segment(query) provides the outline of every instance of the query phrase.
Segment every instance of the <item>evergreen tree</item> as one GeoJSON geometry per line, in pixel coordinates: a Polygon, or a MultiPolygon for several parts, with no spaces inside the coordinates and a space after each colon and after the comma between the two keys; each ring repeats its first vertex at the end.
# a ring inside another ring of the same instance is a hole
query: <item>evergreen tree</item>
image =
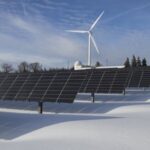
{"type": "Polygon", "coordinates": [[[131,66],[130,63],[128,56],[125,62],[124,61],[124,66],[127,68],[131,66]]]}
{"type": "Polygon", "coordinates": [[[137,65],[136,59],[135,55],[133,55],[132,60],[132,64],[131,65],[132,67],[136,67],[137,65]]]}
{"type": "Polygon", "coordinates": [[[147,66],[147,61],[145,57],[142,61],[142,66],[145,67],[147,66]]]}
{"type": "Polygon", "coordinates": [[[139,56],[137,59],[137,66],[140,67],[142,66],[141,60],[139,56]]]}
{"type": "Polygon", "coordinates": [[[101,66],[100,62],[97,61],[95,65],[95,67],[97,67],[101,66]]]}

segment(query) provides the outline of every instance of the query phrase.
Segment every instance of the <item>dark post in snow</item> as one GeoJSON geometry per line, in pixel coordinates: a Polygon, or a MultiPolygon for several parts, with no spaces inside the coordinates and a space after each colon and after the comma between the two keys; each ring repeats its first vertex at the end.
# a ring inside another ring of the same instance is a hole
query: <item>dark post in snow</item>
{"type": "Polygon", "coordinates": [[[95,93],[93,91],[91,94],[91,99],[94,104],[95,101],[95,93]]]}
{"type": "Polygon", "coordinates": [[[126,93],[125,89],[124,87],[123,94],[124,96],[126,93]]]}
{"type": "Polygon", "coordinates": [[[43,112],[43,102],[39,101],[38,104],[38,111],[41,115],[43,112]]]}

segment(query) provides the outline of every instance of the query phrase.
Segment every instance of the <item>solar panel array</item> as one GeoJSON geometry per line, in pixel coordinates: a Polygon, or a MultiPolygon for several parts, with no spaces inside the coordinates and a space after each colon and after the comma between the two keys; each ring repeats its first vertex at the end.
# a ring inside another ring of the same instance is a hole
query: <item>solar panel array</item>
{"type": "Polygon", "coordinates": [[[84,93],[93,93],[91,92],[98,93],[122,93],[125,87],[127,80],[129,72],[127,71],[115,69],[110,70],[106,69],[108,70],[92,70],[87,72],[87,75],[84,81],[83,82],[82,86],[80,88],[79,92],[84,93]]]}
{"type": "Polygon", "coordinates": [[[141,78],[139,82],[139,86],[142,87],[150,87],[150,71],[148,70],[146,71],[144,71],[141,76],[141,78]]]}
{"type": "Polygon", "coordinates": [[[3,100],[21,100],[40,101],[59,102],[63,102],[72,103],[78,91],[83,79],[85,75],[84,72],[81,74],[78,72],[65,71],[67,72],[59,72],[39,73],[28,73],[22,74],[0,74],[0,99],[3,100]]]}
{"type": "Polygon", "coordinates": [[[128,85],[126,86],[131,87],[150,87],[150,71],[149,66],[148,68],[140,69],[131,70],[130,73],[130,77],[128,83],[128,85]]]}
{"type": "Polygon", "coordinates": [[[0,73],[0,100],[19,100],[40,101],[56,102],[60,103],[63,102],[68,103],[72,103],[74,100],[78,92],[83,93],[122,93],[126,87],[150,87],[150,69],[141,69],[94,69],[90,70],[70,71],[71,70],[61,71],[42,72],[36,73],[12,73],[8,74],[0,73]]]}

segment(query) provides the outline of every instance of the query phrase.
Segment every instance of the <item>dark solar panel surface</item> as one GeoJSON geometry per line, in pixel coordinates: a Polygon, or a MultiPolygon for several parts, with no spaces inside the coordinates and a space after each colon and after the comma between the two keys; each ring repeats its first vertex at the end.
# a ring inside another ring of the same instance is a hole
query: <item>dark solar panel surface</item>
{"type": "Polygon", "coordinates": [[[37,101],[57,102],[59,103],[63,102],[68,103],[72,103],[74,100],[78,92],[83,93],[122,93],[125,87],[150,87],[150,69],[141,69],[94,69],[90,70],[70,71],[69,70],[65,71],[56,71],[36,73],[12,73],[8,74],[0,73],[0,100],[16,100],[37,101]]]}

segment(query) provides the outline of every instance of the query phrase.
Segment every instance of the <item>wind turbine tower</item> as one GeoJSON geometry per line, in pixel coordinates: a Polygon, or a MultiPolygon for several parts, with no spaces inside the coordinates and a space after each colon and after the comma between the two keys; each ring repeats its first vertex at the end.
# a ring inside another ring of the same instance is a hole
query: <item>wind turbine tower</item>
{"type": "Polygon", "coordinates": [[[94,38],[92,34],[92,31],[97,23],[103,15],[104,13],[104,11],[103,11],[94,22],[89,29],[90,30],[67,30],[67,32],[71,32],[75,33],[86,34],[88,35],[88,66],[91,66],[91,42],[92,42],[98,54],[100,54],[99,50],[96,43],[94,38]]]}

